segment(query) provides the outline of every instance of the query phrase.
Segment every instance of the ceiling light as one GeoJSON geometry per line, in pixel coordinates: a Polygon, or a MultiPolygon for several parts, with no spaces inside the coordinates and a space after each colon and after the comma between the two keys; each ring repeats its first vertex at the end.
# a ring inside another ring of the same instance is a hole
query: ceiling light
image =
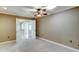
{"type": "Polygon", "coordinates": [[[46,9],[50,10],[56,8],[56,6],[47,6],[46,9]]]}

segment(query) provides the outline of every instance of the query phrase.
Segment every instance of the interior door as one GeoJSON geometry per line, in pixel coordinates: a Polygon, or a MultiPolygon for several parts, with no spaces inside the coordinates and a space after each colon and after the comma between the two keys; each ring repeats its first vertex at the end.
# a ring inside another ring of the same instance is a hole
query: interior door
{"type": "Polygon", "coordinates": [[[35,39],[36,38],[35,27],[35,20],[22,19],[17,18],[16,21],[17,25],[16,23],[16,40],[18,41],[31,39],[35,39]]]}

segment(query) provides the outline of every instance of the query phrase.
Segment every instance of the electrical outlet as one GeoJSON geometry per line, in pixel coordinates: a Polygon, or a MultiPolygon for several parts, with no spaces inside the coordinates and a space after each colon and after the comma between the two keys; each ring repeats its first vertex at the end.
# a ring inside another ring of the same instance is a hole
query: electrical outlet
{"type": "Polygon", "coordinates": [[[74,40],[73,45],[74,48],[79,49],[79,42],[76,38],[76,40],[74,40]]]}
{"type": "Polygon", "coordinates": [[[8,40],[10,38],[8,35],[8,40]]]}
{"type": "Polygon", "coordinates": [[[72,40],[68,41],[71,43],[72,43],[72,40]]]}
{"type": "Polygon", "coordinates": [[[77,45],[78,47],[79,45],[79,44],[77,45]]]}

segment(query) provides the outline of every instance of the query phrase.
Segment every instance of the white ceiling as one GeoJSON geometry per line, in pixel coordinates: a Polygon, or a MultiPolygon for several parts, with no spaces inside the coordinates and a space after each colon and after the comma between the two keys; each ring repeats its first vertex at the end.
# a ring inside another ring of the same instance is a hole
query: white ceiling
{"type": "MultiPolygon", "coordinates": [[[[4,13],[14,15],[26,17],[34,17],[34,13],[36,10],[35,11],[35,6],[0,6],[0,13],[4,13]],[[7,8],[7,9],[6,10],[6,8],[7,8]]],[[[77,6],[57,6],[57,7],[51,10],[47,10],[48,15],[52,14],[65,10],[76,7],[77,6]]],[[[38,6],[37,5],[37,7],[38,7],[38,6]]]]}

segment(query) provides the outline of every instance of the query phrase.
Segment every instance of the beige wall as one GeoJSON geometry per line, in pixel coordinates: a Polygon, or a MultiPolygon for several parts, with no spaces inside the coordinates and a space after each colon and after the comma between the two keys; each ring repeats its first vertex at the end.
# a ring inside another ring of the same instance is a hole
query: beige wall
{"type": "Polygon", "coordinates": [[[15,40],[16,38],[16,18],[17,17],[8,15],[2,14],[0,14],[0,42],[2,42],[11,40],[15,40]]]}
{"type": "Polygon", "coordinates": [[[61,12],[56,14],[41,18],[42,19],[37,20],[37,35],[43,38],[47,38],[46,39],[61,43],[72,47],[79,48],[78,43],[79,45],[79,7],[77,7],[75,8],[61,12]],[[69,42],[72,40],[72,43],[69,42]]]}

